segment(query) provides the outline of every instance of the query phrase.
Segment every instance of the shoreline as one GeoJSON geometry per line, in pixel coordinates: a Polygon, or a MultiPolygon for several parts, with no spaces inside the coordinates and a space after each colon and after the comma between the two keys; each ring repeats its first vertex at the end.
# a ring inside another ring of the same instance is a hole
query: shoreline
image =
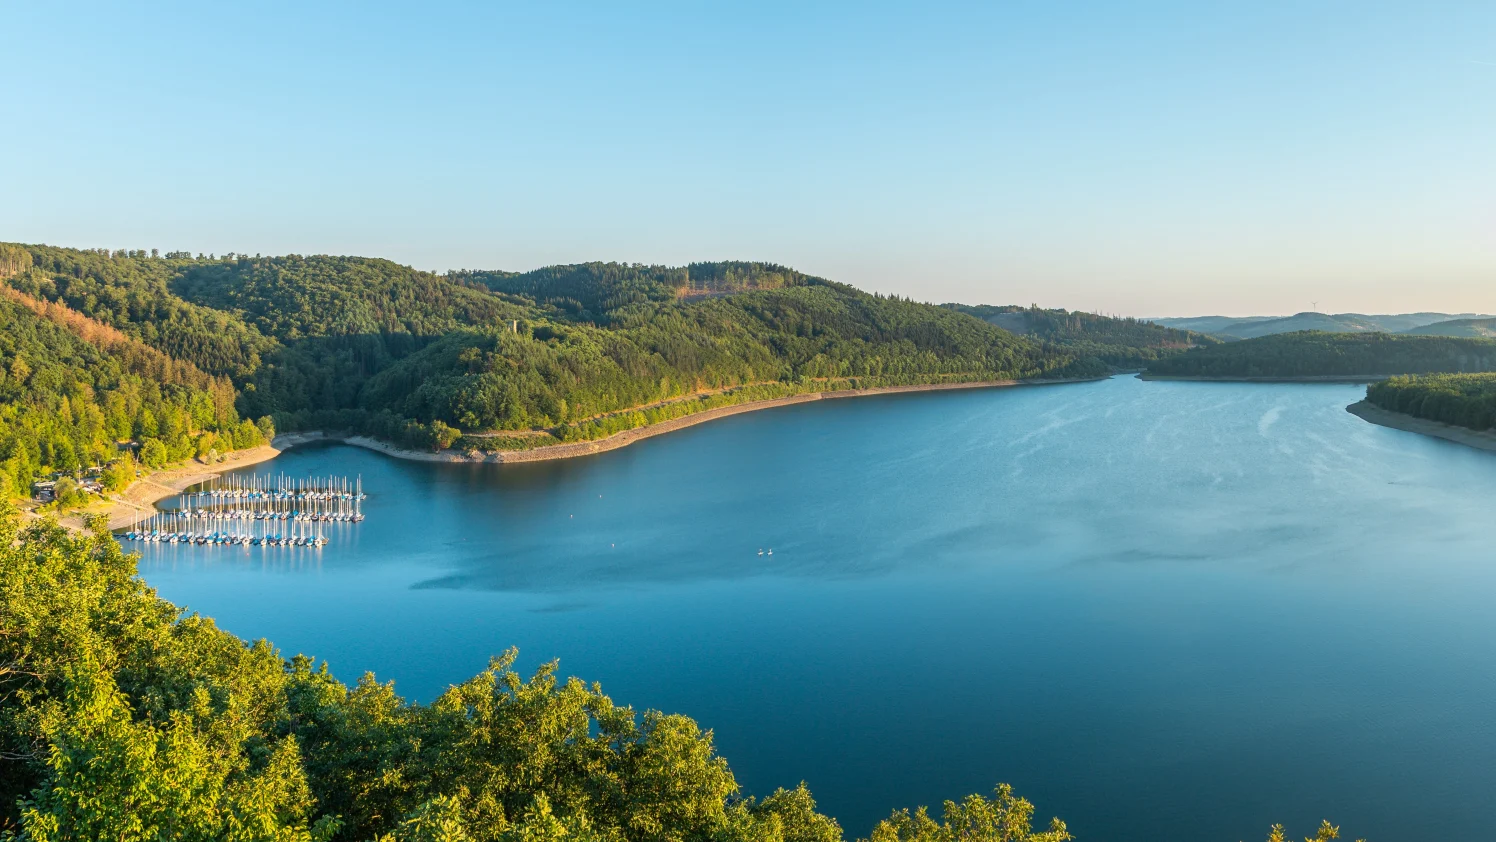
{"type": "Polygon", "coordinates": [[[58,518],[58,522],[71,529],[82,530],[86,528],[85,517],[104,514],[108,519],[108,529],[113,531],[154,515],[158,512],[154,504],[161,500],[179,494],[187,488],[220,476],[224,473],[273,459],[285,450],[305,442],[305,434],[277,435],[271,443],[232,453],[221,461],[210,465],[193,460],[139,477],[121,493],[105,500],[106,505],[67,513],[58,518]]]}
{"type": "Polygon", "coordinates": [[[1322,383],[1359,385],[1386,380],[1394,376],[1383,374],[1351,376],[1347,375],[1275,376],[1208,376],[1186,375],[1161,375],[1142,372],[1137,375],[1139,379],[1147,381],[1278,383],[1322,383]]]}
{"type": "Polygon", "coordinates": [[[975,381],[959,383],[923,384],[814,392],[720,407],[624,431],[596,440],[552,445],[519,451],[417,451],[401,448],[364,436],[319,432],[292,434],[301,438],[282,447],[281,436],[277,436],[273,446],[285,448],[314,441],[340,442],[372,450],[396,458],[418,461],[463,464],[511,464],[575,458],[616,450],[642,440],[733,415],[814,401],[917,392],[983,388],[999,388],[1089,382],[1108,379],[1108,375],[1103,377],[1020,380],[975,381]]]}
{"type": "Polygon", "coordinates": [[[107,516],[108,530],[115,531],[157,514],[156,503],[224,473],[273,459],[293,447],[318,442],[337,442],[367,449],[401,460],[463,464],[503,464],[549,461],[579,457],[616,450],[639,441],[738,414],[815,401],[929,391],[1050,385],[1100,381],[1107,377],[1021,380],[1005,380],[896,386],[812,392],[721,407],[620,432],[598,440],[554,445],[522,451],[418,451],[400,448],[367,436],[315,431],[277,434],[270,443],[237,452],[212,465],[192,461],[139,477],[123,492],[92,508],[67,513],[57,518],[64,527],[80,531],[86,529],[85,518],[97,515],[107,516]]]}
{"type": "Polygon", "coordinates": [[[1346,411],[1369,423],[1389,428],[1428,436],[1490,452],[1496,452],[1496,432],[1483,432],[1392,411],[1379,407],[1365,400],[1347,406],[1346,411]]]}

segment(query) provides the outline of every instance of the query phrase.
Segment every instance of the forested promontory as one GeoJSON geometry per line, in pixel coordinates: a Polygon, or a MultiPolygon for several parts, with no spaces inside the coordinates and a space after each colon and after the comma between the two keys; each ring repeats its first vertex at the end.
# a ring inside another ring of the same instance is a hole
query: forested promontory
{"type": "Polygon", "coordinates": [[[1268,336],[1199,348],[1148,364],[1148,375],[1177,377],[1232,378],[1364,377],[1375,378],[1394,375],[1496,371],[1496,340],[1378,333],[1326,333],[1308,331],[1268,336]]]}
{"type": "Polygon", "coordinates": [[[1496,374],[1445,374],[1409,377],[1397,377],[1368,386],[1367,398],[1369,402],[1386,410],[1480,431],[1487,431],[1496,426],[1496,374]]]}

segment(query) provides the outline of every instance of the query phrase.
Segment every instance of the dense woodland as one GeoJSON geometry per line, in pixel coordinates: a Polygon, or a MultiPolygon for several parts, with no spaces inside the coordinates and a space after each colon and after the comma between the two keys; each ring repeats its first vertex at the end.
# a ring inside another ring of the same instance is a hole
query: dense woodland
{"type": "Polygon", "coordinates": [[[8,460],[6,494],[18,494],[36,477],[102,461],[119,441],[149,448],[150,463],[234,447],[273,430],[331,429],[367,433],[407,447],[511,448],[604,436],[634,426],[737,402],[829,389],[982,380],[1097,376],[1108,367],[1082,342],[1034,341],[950,309],[866,293],[773,264],[726,262],[673,267],[592,263],[528,271],[427,273],[375,258],[289,255],[277,257],[69,249],[0,244],[0,277],[11,328],[4,364],[39,369],[58,359],[76,359],[92,393],[117,392],[133,417],[72,432],[67,447],[40,414],[56,415],[59,394],[68,394],[70,412],[82,404],[65,371],[13,385],[0,407],[9,421],[0,433],[0,452],[8,460]],[[207,393],[214,411],[183,414],[164,405],[203,403],[193,390],[207,393]]]}
{"type": "Polygon", "coordinates": [[[1496,426],[1496,374],[1445,374],[1413,377],[1397,377],[1370,385],[1366,400],[1384,409],[1480,431],[1487,431],[1496,426]]]}
{"type": "Polygon", "coordinates": [[[116,490],[133,481],[136,455],[148,467],[160,467],[168,462],[261,444],[272,431],[268,417],[259,425],[241,419],[236,410],[234,386],[225,378],[215,378],[56,304],[49,304],[8,289],[0,298],[0,498],[29,496],[32,481],[56,471],[71,475],[93,467],[102,468],[105,486],[116,490]]]}
{"type": "Polygon", "coordinates": [[[1199,348],[1148,364],[1147,373],[1164,376],[1255,378],[1330,376],[1348,377],[1496,371],[1496,340],[1375,333],[1326,333],[1308,331],[1268,336],[1199,348]]]}
{"type": "Polygon", "coordinates": [[[674,267],[600,262],[546,267],[527,273],[490,272],[450,273],[448,277],[479,283],[497,292],[518,294],[557,309],[573,320],[607,322],[612,313],[636,304],[658,303],[825,282],[776,264],[731,261],[690,264],[684,267],[674,267]]]}

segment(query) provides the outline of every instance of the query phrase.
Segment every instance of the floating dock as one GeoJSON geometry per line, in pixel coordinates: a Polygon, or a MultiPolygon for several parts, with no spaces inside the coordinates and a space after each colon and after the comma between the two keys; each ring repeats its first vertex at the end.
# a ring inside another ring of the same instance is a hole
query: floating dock
{"type": "Polygon", "coordinates": [[[360,477],[316,477],[294,478],[283,475],[276,477],[242,477],[218,478],[205,487],[179,495],[176,506],[128,528],[120,535],[124,540],[144,543],[319,548],[329,543],[321,528],[325,524],[357,524],[365,520],[362,505],[366,498],[360,477]],[[219,525],[210,532],[209,525],[219,525]]]}

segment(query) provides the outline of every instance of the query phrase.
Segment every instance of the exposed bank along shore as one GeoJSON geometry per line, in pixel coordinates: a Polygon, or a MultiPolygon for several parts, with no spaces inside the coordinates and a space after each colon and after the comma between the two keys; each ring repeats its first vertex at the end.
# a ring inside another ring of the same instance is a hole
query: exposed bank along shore
{"type": "Polygon", "coordinates": [[[136,480],[124,492],[109,499],[106,504],[94,506],[80,512],[70,512],[58,520],[70,528],[83,529],[85,516],[107,514],[109,530],[119,529],[157,514],[154,504],[163,499],[177,495],[190,487],[217,477],[226,472],[272,459],[288,448],[312,439],[305,434],[290,434],[276,437],[273,443],[230,453],[220,461],[210,464],[193,461],[155,472],[136,480]]]}
{"type": "MultiPolygon", "coordinates": [[[[477,450],[417,451],[399,448],[368,437],[317,433],[302,434],[302,441],[338,441],[380,452],[398,458],[430,462],[503,464],[546,461],[591,455],[621,448],[638,441],[720,418],[748,412],[822,400],[916,392],[1087,382],[1107,378],[1077,378],[1069,379],[1003,380],[884,387],[815,392],[720,407],[624,431],[596,440],[545,446],[526,450],[486,452],[477,450]]],[[[279,435],[274,445],[281,447],[279,435]]]]}
{"type": "Polygon", "coordinates": [[[1343,384],[1363,384],[1390,379],[1394,375],[1380,374],[1352,375],[1294,376],[1212,376],[1164,375],[1141,373],[1137,376],[1142,380],[1159,381],[1253,383],[1320,383],[1343,384]]]}
{"type": "Polygon", "coordinates": [[[1435,437],[1483,450],[1496,452],[1496,432],[1483,432],[1387,410],[1364,400],[1347,407],[1347,411],[1368,422],[1391,428],[1435,437]]]}
{"type": "Polygon", "coordinates": [[[1067,379],[1005,380],[884,387],[815,392],[721,407],[625,431],[596,440],[539,447],[531,450],[494,452],[445,450],[433,452],[404,449],[364,436],[319,432],[302,432],[276,435],[270,444],[232,453],[222,460],[211,464],[192,462],[153,473],[135,481],[125,492],[98,506],[59,518],[64,525],[81,530],[86,515],[107,514],[110,530],[122,528],[156,514],[155,503],[229,471],[266,461],[293,447],[314,442],[342,442],[402,459],[430,462],[502,464],[556,460],[596,454],[624,447],[637,441],[728,416],[782,406],[823,400],[914,392],[1085,382],[1106,378],[1067,379]]]}

